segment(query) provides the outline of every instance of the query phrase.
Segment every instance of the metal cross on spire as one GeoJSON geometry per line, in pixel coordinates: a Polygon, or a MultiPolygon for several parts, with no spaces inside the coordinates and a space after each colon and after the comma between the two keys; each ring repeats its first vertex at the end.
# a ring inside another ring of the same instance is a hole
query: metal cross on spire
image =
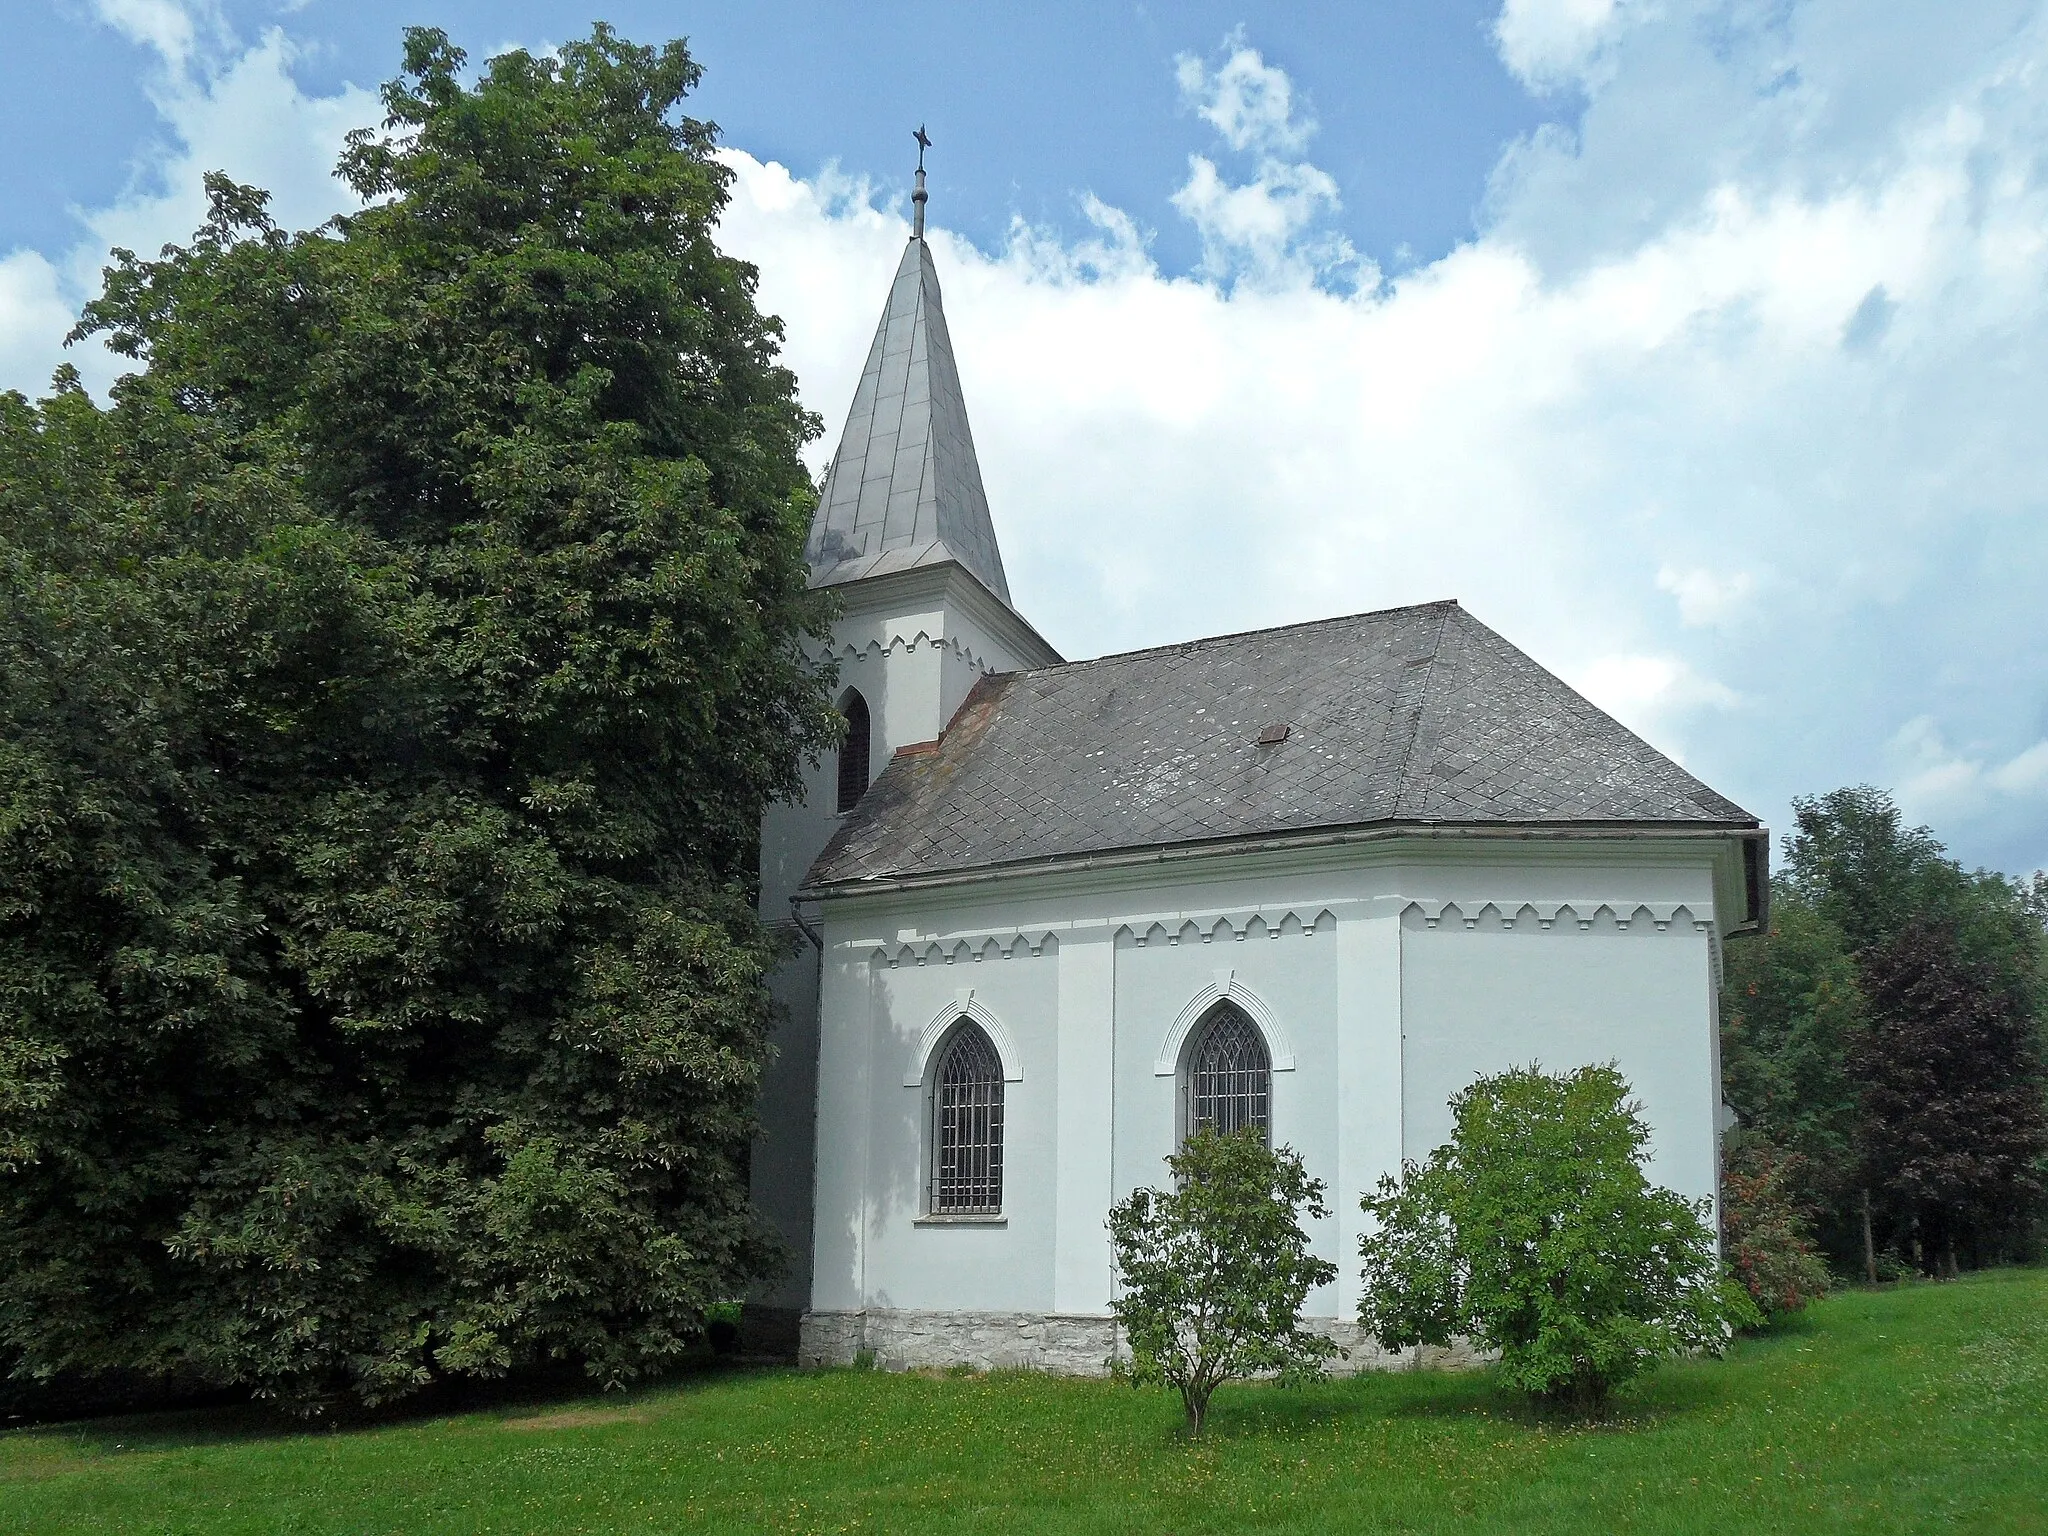
{"type": "Polygon", "coordinates": [[[919,153],[913,197],[913,238],[921,239],[924,233],[925,207],[927,200],[924,154],[933,144],[921,123],[913,135],[919,147],[919,153]]]}

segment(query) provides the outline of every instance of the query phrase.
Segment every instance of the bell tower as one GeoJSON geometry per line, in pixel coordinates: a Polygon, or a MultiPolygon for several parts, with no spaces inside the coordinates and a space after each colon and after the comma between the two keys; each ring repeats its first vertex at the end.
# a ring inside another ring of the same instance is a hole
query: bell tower
{"type": "MultiPolygon", "coordinates": [[[[843,607],[830,639],[830,657],[837,662],[836,702],[850,724],[846,745],[808,772],[802,801],[768,808],[761,838],[761,912],[771,924],[795,925],[791,899],[812,862],[896,751],[936,741],[981,674],[1058,664],[1062,658],[1013,607],[972,438],[925,223],[927,196],[922,154],[931,144],[920,126],[912,232],[900,259],[815,513],[807,545],[811,586],[835,588],[843,607]]],[[[781,1232],[799,1258],[771,1304],[799,1308],[808,1300],[818,1031],[818,953],[806,943],[775,978],[773,991],[788,1011],[762,1091],[763,1134],[754,1149],[752,1187],[755,1204],[781,1232]]]]}

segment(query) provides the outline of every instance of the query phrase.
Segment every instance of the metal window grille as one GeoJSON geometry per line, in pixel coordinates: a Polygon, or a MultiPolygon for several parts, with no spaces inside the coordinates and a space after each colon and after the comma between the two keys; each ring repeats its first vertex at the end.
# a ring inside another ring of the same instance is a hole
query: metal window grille
{"type": "Polygon", "coordinates": [[[997,1214],[1002,1207],[1003,1076],[1000,1060],[985,1032],[971,1024],[962,1024],[943,1054],[935,1086],[931,1210],[943,1214],[997,1214]]]}
{"type": "Polygon", "coordinates": [[[1270,1058],[1258,1031],[1241,1011],[1226,1004],[1213,1011],[1189,1060],[1189,1132],[1206,1125],[1225,1134],[1247,1127],[1256,1128],[1261,1138],[1269,1140],[1270,1058]]]}
{"type": "Polygon", "coordinates": [[[843,708],[848,729],[840,751],[837,780],[837,809],[841,814],[851,810],[863,796],[868,786],[871,762],[871,722],[869,709],[863,697],[857,691],[850,694],[843,708]]]}

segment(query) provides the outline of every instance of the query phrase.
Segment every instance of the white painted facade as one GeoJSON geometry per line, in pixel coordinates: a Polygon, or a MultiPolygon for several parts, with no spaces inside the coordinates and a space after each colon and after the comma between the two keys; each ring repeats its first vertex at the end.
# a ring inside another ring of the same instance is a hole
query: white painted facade
{"type": "Polygon", "coordinates": [[[1552,1069],[1613,1060],[1634,1087],[1652,1129],[1652,1178],[1691,1196],[1714,1198],[1717,1178],[1716,911],[1742,902],[1726,840],[1585,843],[1393,838],[1382,842],[1225,856],[830,902],[824,908],[813,1312],[979,1312],[1106,1316],[1114,1292],[1105,1215],[1133,1187],[1160,1184],[1177,1134],[1185,1043],[1208,1004],[1228,996],[1259,1025],[1272,1060],[1272,1139],[1293,1146],[1329,1188],[1332,1216],[1313,1231],[1315,1251],[1339,1264],[1339,1281],[1310,1297],[1308,1315],[1347,1320],[1355,1313],[1360,1193],[1448,1138],[1447,1100],[1479,1074],[1536,1061],[1552,1069]],[[933,1048],[946,1027],[963,1015],[981,1022],[1005,1059],[1005,1175],[1001,1217],[934,1219],[927,1214],[933,1048]]]}

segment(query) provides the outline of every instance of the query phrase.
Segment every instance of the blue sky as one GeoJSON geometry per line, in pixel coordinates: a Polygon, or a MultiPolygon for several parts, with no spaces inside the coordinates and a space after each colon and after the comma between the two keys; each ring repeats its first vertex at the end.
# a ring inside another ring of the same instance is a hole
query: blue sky
{"type": "MultiPolygon", "coordinates": [[[[905,228],[911,126],[931,125],[934,238],[991,500],[1019,603],[1069,656],[1452,595],[1720,788],[1782,828],[1791,796],[1864,780],[1890,786],[1966,859],[2021,872],[2048,863],[2048,465],[2038,446],[2048,393],[2048,19],[2039,0],[1437,0],[1322,6],[607,6],[605,16],[639,41],[687,34],[709,73],[695,110],[721,123],[736,183],[723,238],[756,264],[829,453],[905,228]]],[[[17,0],[1,67],[0,387],[39,388],[110,243],[148,249],[193,227],[199,173],[217,166],[273,189],[284,220],[304,226],[341,206],[328,170],[343,132],[371,119],[404,22],[430,18],[478,56],[583,33],[589,13],[540,2],[409,6],[229,0],[17,0]]],[[[114,364],[87,348],[75,360],[101,385],[114,364]]]]}
{"type": "MultiPolygon", "coordinates": [[[[982,244],[1000,240],[1014,211],[1036,221],[1072,225],[1081,192],[1133,211],[1160,231],[1159,256],[1170,267],[1195,261],[1200,247],[1172,218],[1165,198],[1188,153],[1172,63],[1177,53],[1209,51],[1251,15],[1239,4],[836,5],[791,3],[696,5],[627,0],[593,10],[537,0],[410,5],[232,0],[210,10],[232,35],[251,42],[267,27],[283,27],[299,50],[292,74],[311,95],[352,84],[373,86],[394,72],[402,26],[428,19],[480,58],[508,43],[530,46],[583,33],[598,15],[639,42],[684,35],[709,71],[695,111],[721,125],[728,141],[808,175],[829,163],[885,181],[904,178],[909,128],[924,120],[941,149],[930,165],[954,226],[982,244]]],[[[1473,215],[1503,144],[1561,109],[1533,99],[1501,64],[1488,31],[1495,7],[1469,0],[1375,0],[1365,3],[1273,7],[1258,19],[1258,43],[1282,57],[1316,112],[1321,163],[1338,182],[1352,239],[1384,264],[1435,256],[1473,232],[1473,215]]],[[[162,131],[147,96],[160,56],[104,17],[132,9],[82,0],[22,0],[10,9],[9,48],[0,62],[0,138],[40,152],[0,158],[0,248],[63,242],[77,233],[69,209],[104,205],[128,186],[140,150],[162,131]]]]}

